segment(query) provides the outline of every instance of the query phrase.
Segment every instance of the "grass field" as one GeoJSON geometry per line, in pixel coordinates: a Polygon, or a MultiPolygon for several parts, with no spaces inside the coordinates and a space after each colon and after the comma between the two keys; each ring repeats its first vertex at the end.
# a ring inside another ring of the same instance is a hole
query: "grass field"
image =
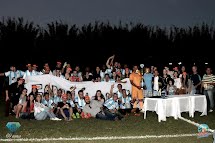
{"type": "MultiPolygon", "coordinates": [[[[70,122],[62,121],[53,121],[47,120],[43,121],[15,119],[15,116],[4,117],[3,110],[4,112],[4,102],[0,101],[0,139],[6,139],[6,135],[8,131],[6,127],[7,122],[15,121],[20,122],[21,126],[19,130],[14,134],[22,137],[20,138],[41,138],[39,139],[48,138],[79,138],[83,137],[92,139],[94,137],[119,137],[138,136],[154,135],[158,136],[163,135],[189,134],[197,134],[198,132],[197,127],[179,119],[177,121],[173,118],[167,118],[167,122],[158,122],[157,115],[155,112],[147,112],[147,117],[144,121],[143,116],[138,117],[131,115],[127,117],[122,121],[106,121],[94,119],[76,119],[70,122]]],[[[106,139],[96,140],[86,140],[68,141],[64,140],[58,141],[41,141],[48,143],[69,143],[73,142],[78,143],[106,143],[111,142],[116,143],[121,142],[128,143],[132,142],[133,143],[139,142],[152,143],[158,142],[157,143],[213,143],[213,138],[210,134],[210,136],[206,138],[202,138],[198,139],[197,136],[181,137],[176,137],[144,138],[140,139],[136,138],[130,139],[116,139],[110,140],[106,139]]],[[[200,113],[196,112],[194,118],[189,118],[188,113],[183,113],[182,116],[186,118],[201,124],[204,123],[208,125],[211,129],[215,129],[215,112],[209,114],[208,116],[200,117],[200,113]]]]}

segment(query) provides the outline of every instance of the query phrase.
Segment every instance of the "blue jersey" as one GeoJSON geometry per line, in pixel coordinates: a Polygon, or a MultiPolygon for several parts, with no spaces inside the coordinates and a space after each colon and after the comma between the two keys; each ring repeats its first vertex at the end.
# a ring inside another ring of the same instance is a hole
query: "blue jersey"
{"type": "Polygon", "coordinates": [[[143,77],[145,82],[146,88],[146,90],[152,90],[152,80],[153,74],[149,73],[145,73],[143,77]]]}

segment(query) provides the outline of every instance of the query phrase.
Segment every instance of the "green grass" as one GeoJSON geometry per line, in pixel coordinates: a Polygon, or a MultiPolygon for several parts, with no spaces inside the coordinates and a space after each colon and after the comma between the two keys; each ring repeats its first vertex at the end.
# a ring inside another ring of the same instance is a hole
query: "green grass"
{"type": "MultiPolygon", "coordinates": [[[[4,117],[3,110],[4,112],[4,103],[0,101],[0,138],[6,138],[5,136],[8,132],[6,126],[7,122],[16,121],[20,122],[21,126],[19,130],[14,134],[21,135],[22,138],[46,138],[53,137],[57,138],[62,137],[79,137],[118,136],[133,136],[156,135],[160,135],[189,134],[198,133],[197,129],[198,128],[194,126],[179,119],[177,120],[171,117],[169,119],[168,117],[166,122],[158,122],[157,114],[154,112],[147,112],[147,117],[144,121],[143,116],[137,117],[131,115],[127,117],[122,121],[108,121],[98,120],[93,118],[89,119],[76,119],[70,122],[62,121],[52,121],[48,120],[42,121],[30,120],[15,119],[15,116],[4,117]]],[[[153,143],[155,142],[160,143],[197,143],[212,143],[214,137],[210,136],[206,138],[197,139],[197,137],[188,137],[172,138],[146,139],[116,140],[112,140],[113,143],[123,142],[127,143],[132,142],[140,142],[153,143]]],[[[211,129],[215,129],[215,112],[209,114],[208,116],[200,117],[200,113],[196,112],[194,118],[189,118],[188,113],[183,113],[182,116],[196,122],[200,123],[204,123],[208,124],[211,129]]],[[[73,142],[90,143],[94,142],[98,143],[102,142],[103,143],[110,142],[110,140],[103,140],[99,141],[46,141],[46,143],[52,143],[56,142],[62,143],[73,142]]]]}

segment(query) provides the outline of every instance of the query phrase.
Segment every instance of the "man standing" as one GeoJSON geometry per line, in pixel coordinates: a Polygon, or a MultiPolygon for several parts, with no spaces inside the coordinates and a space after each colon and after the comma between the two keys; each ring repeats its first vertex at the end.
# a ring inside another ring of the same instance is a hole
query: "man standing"
{"type": "Polygon", "coordinates": [[[202,81],[202,85],[204,88],[204,95],[206,95],[208,103],[208,106],[209,112],[213,112],[214,104],[214,97],[213,99],[214,93],[215,77],[212,73],[212,71],[210,67],[209,67],[207,68],[206,69],[206,73],[203,77],[202,81]]]}
{"type": "Polygon", "coordinates": [[[4,76],[8,78],[9,82],[6,86],[5,89],[5,93],[6,109],[5,116],[9,116],[9,109],[10,103],[8,89],[9,87],[7,86],[9,86],[17,81],[17,79],[23,76],[24,74],[24,72],[20,70],[17,70],[15,66],[13,65],[10,66],[10,71],[4,73],[0,73],[0,76],[4,76]]]}
{"type": "Polygon", "coordinates": [[[16,68],[13,64],[11,67],[10,65],[10,71],[4,73],[0,73],[0,76],[5,76],[9,78],[9,85],[11,85],[11,84],[16,82],[17,80],[17,78],[22,77],[23,77],[24,73],[24,72],[20,70],[16,70],[16,68]]]}
{"type": "Polygon", "coordinates": [[[133,71],[130,75],[129,80],[130,78],[130,82],[132,86],[132,99],[134,103],[133,106],[134,109],[137,108],[137,104],[139,101],[139,109],[142,110],[143,108],[143,97],[144,99],[143,91],[141,86],[142,76],[139,70],[138,71],[138,66],[136,65],[133,66],[133,71]]]}
{"type": "Polygon", "coordinates": [[[8,90],[8,94],[6,94],[6,100],[8,104],[7,105],[6,109],[6,113],[8,113],[10,109],[10,113],[14,108],[14,106],[18,104],[20,96],[24,88],[24,80],[23,78],[19,78],[16,80],[18,81],[10,85],[8,90]],[[10,107],[11,105],[11,109],[10,107]]]}
{"type": "Polygon", "coordinates": [[[159,74],[158,70],[155,70],[154,73],[154,77],[152,78],[153,84],[153,96],[161,96],[161,93],[164,89],[164,83],[163,78],[159,76],[159,74]]]}
{"type": "Polygon", "coordinates": [[[191,94],[200,94],[201,82],[201,78],[199,74],[197,72],[197,66],[193,66],[192,69],[193,73],[190,77],[190,78],[192,82],[192,89],[191,94]]]}
{"type": "Polygon", "coordinates": [[[152,84],[153,74],[151,73],[149,68],[146,68],[145,71],[145,73],[143,77],[144,77],[145,86],[146,86],[145,92],[145,96],[147,97],[151,97],[152,95],[152,84]]]}

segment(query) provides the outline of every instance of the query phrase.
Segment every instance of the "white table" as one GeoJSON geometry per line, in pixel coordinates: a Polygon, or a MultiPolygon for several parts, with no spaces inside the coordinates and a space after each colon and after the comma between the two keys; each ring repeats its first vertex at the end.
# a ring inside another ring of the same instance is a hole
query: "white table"
{"type": "Polygon", "coordinates": [[[164,121],[166,121],[166,117],[170,117],[171,116],[175,118],[173,119],[177,119],[182,116],[181,115],[182,112],[189,112],[189,116],[192,117],[194,117],[194,112],[197,111],[202,113],[201,116],[203,115],[207,115],[207,103],[206,96],[204,95],[171,95],[164,99],[160,98],[145,98],[144,105],[144,119],[146,119],[146,115],[147,111],[155,111],[158,115],[158,120],[159,122],[164,121]]]}

